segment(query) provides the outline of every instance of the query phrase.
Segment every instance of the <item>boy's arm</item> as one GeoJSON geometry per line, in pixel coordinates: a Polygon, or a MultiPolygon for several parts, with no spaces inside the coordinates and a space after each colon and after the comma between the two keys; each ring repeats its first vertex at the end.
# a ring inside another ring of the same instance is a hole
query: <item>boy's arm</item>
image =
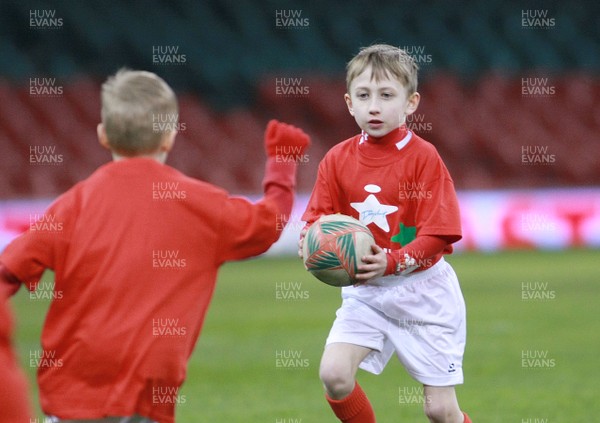
{"type": "Polygon", "coordinates": [[[3,263],[0,263],[0,301],[13,295],[20,289],[21,283],[8,269],[3,263]]]}
{"type": "Polygon", "coordinates": [[[306,228],[307,228],[322,215],[328,215],[336,212],[333,202],[330,184],[332,176],[330,173],[328,164],[329,160],[329,156],[326,156],[319,165],[316,181],[314,186],[305,211],[301,219],[307,223],[306,228]]]}
{"type": "Polygon", "coordinates": [[[399,249],[386,252],[375,244],[372,249],[374,254],[362,258],[364,263],[358,267],[360,273],[356,275],[356,279],[360,281],[365,281],[372,278],[394,274],[399,275],[407,275],[422,266],[427,264],[430,259],[443,251],[451,242],[443,236],[423,235],[416,238],[405,246],[399,249]]]}
{"type": "Polygon", "coordinates": [[[265,200],[274,202],[286,223],[292,210],[296,180],[296,160],[303,158],[305,150],[310,146],[310,138],[299,128],[272,119],[268,124],[265,134],[265,148],[267,155],[267,160],[263,182],[264,196],[265,200]]]}
{"type": "Polygon", "coordinates": [[[18,291],[20,284],[24,284],[28,290],[34,291],[40,279],[47,268],[54,270],[62,255],[61,251],[66,251],[68,244],[70,229],[68,216],[72,216],[75,202],[74,197],[69,191],[61,196],[52,203],[41,217],[31,227],[8,244],[0,256],[0,283],[2,292],[12,295],[18,291]]]}
{"type": "Polygon", "coordinates": [[[403,275],[410,273],[420,267],[428,264],[428,260],[444,251],[449,242],[444,237],[431,235],[423,235],[416,238],[404,247],[397,250],[393,250],[386,253],[386,268],[383,275],[388,275],[392,274],[403,275]]]}
{"type": "Polygon", "coordinates": [[[14,294],[17,292],[21,284],[24,284],[28,290],[34,291],[46,268],[53,268],[53,254],[52,237],[55,235],[43,234],[38,234],[34,231],[28,230],[10,243],[5,249],[0,257],[0,282],[2,294],[6,294],[5,298],[14,294]]]}
{"type": "Polygon", "coordinates": [[[425,167],[423,176],[424,180],[432,180],[426,187],[427,191],[432,195],[426,199],[418,202],[415,217],[417,229],[417,237],[399,249],[386,253],[386,267],[383,275],[395,274],[400,275],[406,275],[420,268],[427,268],[431,266],[434,257],[444,252],[452,252],[450,245],[461,239],[460,216],[458,202],[453,183],[448,171],[441,158],[436,154],[425,167]]]}
{"type": "Polygon", "coordinates": [[[303,214],[302,219],[306,224],[300,233],[298,244],[298,256],[303,259],[303,244],[305,236],[310,226],[321,216],[335,213],[329,183],[329,178],[327,163],[328,156],[319,164],[317,177],[305,211],[303,214]]]}
{"type": "Polygon", "coordinates": [[[43,241],[34,239],[30,233],[26,232],[17,238],[8,245],[0,258],[0,291],[4,298],[14,295],[19,289],[21,284],[24,284],[28,290],[32,291],[36,289],[38,283],[46,268],[51,267],[49,254],[43,251],[43,241]]]}
{"type": "Polygon", "coordinates": [[[258,255],[267,250],[279,237],[290,216],[292,209],[296,179],[296,159],[303,156],[306,149],[310,144],[310,138],[302,130],[290,125],[273,120],[268,125],[265,134],[265,147],[267,158],[263,182],[264,196],[259,202],[253,204],[242,198],[228,198],[224,205],[221,232],[225,237],[226,241],[221,245],[222,249],[218,257],[221,262],[246,258],[258,255]]]}

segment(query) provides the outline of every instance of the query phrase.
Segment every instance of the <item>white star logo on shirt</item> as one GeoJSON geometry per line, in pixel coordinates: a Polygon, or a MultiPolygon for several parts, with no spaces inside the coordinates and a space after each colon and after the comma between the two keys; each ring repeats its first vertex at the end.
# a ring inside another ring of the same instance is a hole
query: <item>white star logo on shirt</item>
{"type": "MultiPolygon", "coordinates": [[[[386,216],[398,210],[397,206],[384,205],[380,203],[373,193],[372,193],[362,202],[358,202],[350,203],[351,207],[358,211],[359,215],[359,220],[366,225],[373,223],[383,230],[389,232],[390,228],[386,216]]],[[[375,185],[370,184],[364,187],[367,192],[379,192],[381,188],[375,185]]]]}

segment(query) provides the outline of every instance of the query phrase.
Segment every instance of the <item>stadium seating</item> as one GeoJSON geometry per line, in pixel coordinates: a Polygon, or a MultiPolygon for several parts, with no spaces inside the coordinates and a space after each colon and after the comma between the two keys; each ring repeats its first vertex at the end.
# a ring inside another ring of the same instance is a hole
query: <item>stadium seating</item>
{"type": "Polygon", "coordinates": [[[344,63],[359,47],[379,40],[421,50],[421,102],[413,129],[437,146],[460,189],[599,184],[600,128],[600,44],[593,10],[600,11],[597,3],[586,4],[587,13],[550,1],[546,9],[556,22],[556,27],[541,29],[524,28],[521,22],[522,4],[516,1],[475,2],[461,9],[446,1],[406,1],[401,7],[394,2],[377,8],[359,8],[356,3],[337,0],[299,9],[295,3],[208,1],[148,1],[143,8],[143,19],[135,2],[112,3],[59,0],[52,5],[65,24],[58,30],[34,30],[23,25],[33,7],[29,2],[6,1],[0,7],[0,159],[4,177],[0,183],[0,198],[55,196],[111,158],[96,142],[95,128],[100,118],[100,82],[120,65],[156,71],[175,87],[179,97],[181,130],[169,163],[188,174],[218,184],[236,193],[259,193],[264,159],[261,144],[264,128],[271,117],[301,125],[314,138],[309,163],[303,164],[298,189],[310,191],[319,160],[332,145],[358,132],[344,105],[344,63]],[[56,166],[31,163],[29,151],[35,145],[54,146],[64,161],[56,166]],[[153,61],[153,47],[171,45],[186,57],[183,66],[158,64],[153,61]],[[556,159],[551,165],[524,164],[521,151],[529,146],[541,146],[556,159]],[[277,10],[294,10],[307,20],[308,28],[279,28],[275,19],[277,10]],[[56,78],[53,84],[63,91],[54,97],[30,93],[30,78],[56,78]],[[305,95],[283,95],[277,89],[277,79],[295,77],[306,90],[305,95]],[[540,78],[549,95],[523,95],[528,78],[540,78]]]}

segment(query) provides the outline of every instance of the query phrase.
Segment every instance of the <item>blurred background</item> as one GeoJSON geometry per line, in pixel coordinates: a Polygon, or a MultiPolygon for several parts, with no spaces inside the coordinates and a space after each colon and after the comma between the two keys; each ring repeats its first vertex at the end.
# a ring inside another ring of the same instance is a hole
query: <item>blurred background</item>
{"type": "MultiPolygon", "coordinates": [[[[3,0],[0,4],[0,180],[0,225],[4,242],[28,226],[30,214],[110,160],[110,155],[97,144],[95,130],[100,118],[99,85],[122,66],[156,72],[175,88],[180,104],[178,142],[167,163],[187,174],[221,186],[235,194],[260,195],[264,157],[262,139],[265,125],[272,117],[303,127],[314,139],[308,160],[300,166],[299,193],[310,194],[319,161],[331,146],[359,132],[344,103],[346,62],[363,46],[382,42],[405,48],[420,65],[421,105],[407,126],[436,146],[452,174],[460,197],[466,238],[458,248],[479,249],[600,245],[600,78],[600,5],[594,1],[527,1],[505,0],[477,1],[314,1],[152,0],[120,2],[64,0],[57,1],[3,0]]],[[[289,230],[298,231],[305,195],[300,195],[289,230]]]]}

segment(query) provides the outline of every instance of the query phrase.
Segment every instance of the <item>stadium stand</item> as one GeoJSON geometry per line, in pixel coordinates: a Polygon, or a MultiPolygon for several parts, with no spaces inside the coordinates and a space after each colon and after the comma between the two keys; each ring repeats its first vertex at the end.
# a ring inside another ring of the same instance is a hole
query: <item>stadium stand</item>
{"type": "Polygon", "coordinates": [[[156,71],[178,90],[182,128],[169,163],[188,174],[223,186],[236,193],[259,192],[264,158],[260,145],[265,124],[272,117],[302,125],[315,141],[300,177],[299,190],[310,191],[319,161],[329,147],[357,132],[343,102],[345,61],[362,46],[381,41],[410,48],[422,67],[421,107],[408,125],[438,147],[460,189],[594,185],[600,184],[600,79],[600,46],[597,21],[599,3],[587,2],[584,9],[557,2],[532,3],[530,9],[515,1],[464,2],[460,9],[448,1],[381,2],[381,7],[363,7],[363,2],[279,2],[264,0],[254,2],[177,0],[119,2],[60,0],[49,6],[33,1],[4,1],[0,6],[0,137],[2,176],[0,180],[0,198],[56,196],[111,158],[96,142],[95,129],[100,117],[99,87],[103,79],[121,66],[156,71]],[[32,10],[52,10],[63,23],[52,28],[32,28],[29,21],[32,10]],[[546,165],[524,164],[522,152],[531,146],[543,148],[556,159],[546,165]],[[31,150],[37,146],[54,147],[62,162],[50,165],[31,162],[31,150]],[[554,24],[532,29],[523,24],[522,15],[530,10],[545,12],[554,24]],[[167,47],[183,61],[178,64],[157,63],[154,55],[167,47]],[[276,16],[294,13],[300,25],[280,27],[276,16]],[[300,93],[284,95],[278,87],[287,83],[300,89],[300,93]],[[36,84],[51,89],[52,94],[31,91],[36,84]]]}

